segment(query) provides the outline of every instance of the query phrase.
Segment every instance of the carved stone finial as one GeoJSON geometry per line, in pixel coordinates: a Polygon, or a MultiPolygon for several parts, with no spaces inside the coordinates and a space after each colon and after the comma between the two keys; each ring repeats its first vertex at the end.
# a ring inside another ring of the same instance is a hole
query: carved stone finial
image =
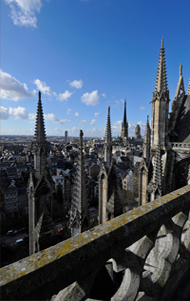
{"type": "Polygon", "coordinates": [[[179,72],[181,77],[182,73],[182,65],[180,63],[180,66],[179,71],[181,72],[179,72]]]}
{"type": "Polygon", "coordinates": [[[164,39],[162,37],[161,44],[161,48],[164,48],[164,39]]]}
{"type": "Polygon", "coordinates": [[[41,91],[39,91],[39,98],[41,101],[41,91]]]}

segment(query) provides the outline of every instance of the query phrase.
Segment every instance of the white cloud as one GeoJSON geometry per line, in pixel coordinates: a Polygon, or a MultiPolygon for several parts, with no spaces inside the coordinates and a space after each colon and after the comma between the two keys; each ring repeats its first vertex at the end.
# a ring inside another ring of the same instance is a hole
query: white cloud
{"type": "Polygon", "coordinates": [[[0,120],[7,120],[9,118],[9,114],[8,109],[2,106],[0,106],[0,120]]]}
{"type": "Polygon", "coordinates": [[[120,121],[115,122],[112,127],[112,128],[116,133],[116,131],[120,131],[121,130],[121,126],[122,120],[118,120],[120,121]]]}
{"type": "Polygon", "coordinates": [[[71,120],[67,119],[61,119],[60,122],[64,123],[68,122],[71,122],[71,120]]]}
{"type": "Polygon", "coordinates": [[[99,102],[98,90],[94,90],[96,91],[92,91],[91,93],[86,92],[88,93],[83,94],[83,96],[81,98],[81,102],[87,104],[85,105],[90,105],[94,106],[100,103],[99,102]]]}
{"type": "Polygon", "coordinates": [[[8,99],[16,101],[23,99],[23,98],[34,97],[34,91],[29,93],[27,85],[25,83],[23,84],[20,82],[14,77],[7,73],[0,70],[1,86],[1,97],[4,99],[8,99]]]}
{"type": "Polygon", "coordinates": [[[11,17],[12,18],[14,25],[30,27],[37,28],[37,23],[36,12],[39,13],[42,6],[42,1],[40,0],[5,0],[6,3],[10,6],[11,10],[10,18],[11,17]]]}
{"type": "Polygon", "coordinates": [[[141,106],[138,108],[141,110],[145,110],[145,107],[141,106]]]}
{"type": "Polygon", "coordinates": [[[90,123],[92,125],[93,125],[98,121],[96,119],[92,119],[90,123]]]}
{"type": "Polygon", "coordinates": [[[38,90],[39,90],[45,94],[50,95],[51,95],[50,91],[51,93],[51,88],[49,86],[48,87],[46,83],[39,80],[40,79],[35,79],[37,80],[34,80],[34,84],[36,84],[38,90]]]}
{"type": "Polygon", "coordinates": [[[69,98],[70,98],[73,93],[68,91],[67,89],[64,93],[59,93],[57,97],[58,100],[63,101],[67,101],[68,99],[69,98]]]}
{"type": "Polygon", "coordinates": [[[76,117],[79,117],[79,113],[77,111],[75,114],[76,117]]]}
{"type": "Polygon", "coordinates": [[[82,120],[81,123],[86,123],[88,121],[86,120],[82,120]]]}
{"type": "Polygon", "coordinates": [[[60,128],[55,128],[54,131],[60,133],[64,134],[63,133],[63,130],[58,129],[60,128]]]}
{"type": "Polygon", "coordinates": [[[100,113],[96,112],[95,114],[94,112],[95,117],[100,116],[100,113]]]}
{"type": "Polygon", "coordinates": [[[106,94],[104,93],[100,94],[105,98],[106,98],[106,94]]]}
{"type": "Polygon", "coordinates": [[[71,82],[70,85],[70,86],[78,89],[82,88],[83,84],[83,81],[82,80],[76,81],[78,80],[75,80],[71,82]]]}
{"type": "Polygon", "coordinates": [[[36,118],[36,113],[30,113],[29,116],[30,121],[31,120],[35,120],[36,118]]]}
{"type": "Polygon", "coordinates": [[[10,106],[9,111],[9,113],[11,116],[12,114],[15,119],[20,119],[27,120],[29,115],[29,114],[28,110],[23,107],[18,106],[18,108],[11,108],[10,106]]]}
{"type": "Polygon", "coordinates": [[[50,114],[44,114],[44,118],[47,120],[51,121],[55,123],[63,124],[64,123],[60,121],[53,113],[48,113],[50,114]]]}
{"type": "Polygon", "coordinates": [[[68,109],[66,113],[66,114],[70,115],[72,110],[70,109],[68,109]]]}

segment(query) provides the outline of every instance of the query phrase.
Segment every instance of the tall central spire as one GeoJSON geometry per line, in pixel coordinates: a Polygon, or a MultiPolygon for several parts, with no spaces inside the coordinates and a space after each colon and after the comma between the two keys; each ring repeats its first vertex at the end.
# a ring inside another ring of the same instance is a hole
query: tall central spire
{"type": "Polygon", "coordinates": [[[124,106],[124,114],[123,121],[121,129],[121,138],[124,140],[122,141],[126,143],[127,138],[128,140],[128,125],[127,121],[126,106],[126,101],[125,99],[124,106]]]}
{"type": "Polygon", "coordinates": [[[111,129],[110,112],[110,107],[108,107],[108,112],[107,121],[105,137],[104,152],[104,160],[107,164],[107,167],[109,167],[111,163],[112,157],[112,140],[111,129]]]}
{"type": "Polygon", "coordinates": [[[124,106],[124,115],[123,122],[124,124],[127,123],[126,112],[126,101],[125,99],[124,106]]]}
{"type": "Polygon", "coordinates": [[[45,128],[44,123],[43,112],[41,98],[41,93],[39,90],[39,96],[37,110],[36,118],[35,131],[34,136],[34,140],[40,144],[44,144],[42,143],[46,142],[45,128]]]}
{"type": "Polygon", "coordinates": [[[155,93],[158,92],[161,94],[161,93],[165,93],[168,89],[167,84],[166,70],[165,57],[165,51],[163,43],[163,39],[162,38],[161,45],[160,54],[159,59],[157,73],[155,89],[155,93]]]}

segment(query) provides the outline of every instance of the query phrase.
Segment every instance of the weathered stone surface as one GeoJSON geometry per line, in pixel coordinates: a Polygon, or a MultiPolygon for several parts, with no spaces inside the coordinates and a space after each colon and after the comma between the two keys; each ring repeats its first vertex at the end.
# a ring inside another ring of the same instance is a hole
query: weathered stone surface
{"type": "MultiPolygon", "coordinates": [[[[190,206],[190,186],[186,186],[159,199],[135,209],[81,234],[71,238],[56,245],[0,269],[0,274],[1,296],[2,300],[26,300],[31,299],[36,300],[37,296],[41,299],[48,299],[76,281],[79,282],[90,274],[98,270],[111,258],[115,258],[127,248],[142,238],[146,235],[150,240],[149,246],[144,248],[145,256],[143,254],[143,249],[139,248],[131,254],[137,257],[137,262],[143,263],[149,253],[151,246],[151,239],[160,228],[164,224],[168,225],[168,221],[174,216],[180,212],[185,212],[190,206]]],[[[166,260],[171,252],[172,249],[165,253],[162,259],[163,269],[158,270],[155,266],[154,278],[150,276],[150,285],[154,285],[153,280],[156,281],[154,286],[163,289],[168,280],[168,277],[177,271],[177,267],[178,257],[174,256],[174,264],[170,263],[166,260]],[[159,276],[156,280],[156,275],[159,276]],[[169,272],[171,267],[171,274],[169,272]]],[[[186,251],[186,258],[188,255],[189,226],[186,222],[187,226],[183,244],[186,251]]],[[[183,275],[184,264],[190,267],[189,259],[182,261],[181,257],[180,265],[181,278],[183,275]]],[[[134,271],[135,265],[129,265],[130,273],[134,271]]],[[[142,267],[142,265],[139,266],[137,275],[142,267]]],[[[169,238],[172,234],[167,234],[169,238]]],[[[155,243],[153,238],[153,244],[155,243]]]]}

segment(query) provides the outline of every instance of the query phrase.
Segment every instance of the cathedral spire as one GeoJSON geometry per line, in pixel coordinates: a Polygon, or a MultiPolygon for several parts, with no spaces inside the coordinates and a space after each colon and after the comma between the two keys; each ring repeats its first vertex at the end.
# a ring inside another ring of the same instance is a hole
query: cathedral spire
{"type": "Polygon", "coordinates": [[[46,166],[47,152],[47,144],[46,139],[44,122],[42,105],[41,98],[41,93],[39,90],[39,95],[37,108],[36,121],[34,137],[34,164],[35,174],[36,178],[39,178],[43,171],[46,166]]]}
{"type": "Polygon", "coordinates": [[[41,98],[41,92],[39,91],[38,105],[37,107],[36,122],[35,127],[34,140],[39,143],[42,144],[46,142],[45,128],[44,123],[43,112],[41,98]]]}
{"type": "Polygon", "coordinates": [[[187,95],[190,95],[190,75],[189,77],[189,82],[188,86],[187,95]]]}
{"type": "Polygon", "coordinates": [[[148,164],[150,155],[150,130],[149,121],[149,117],[147,114],[147,119],[146,123],[145,132],[143,144],[143,156],[146,161],[147,165],[148,164]]]}
{"type": "Polygon", "coordinates": [[[151,148],[156,148],[159,140],[160,142],[161,147],[165,147],[168,141],[168,121],[169,103],[170,99],[169,98],[169,91],[167,85],[166,69],[165,58],[165,51],[163,43],[163,38],[162,40],[160,52],[156,79],[155,92],[153,92],[152,105],[151,131],[151,148]]]}
{"type": "Polygon", "coordinates": [[[185,93],[184,85],[183,81],[182,70],[182,66],[180,63],[179,72],[179,78],[177,87],[175,97],[174,99],[175,101],[179,99],[177,98],[182,94],[180,93],[185,93]]]}
{"type": "Polygon", "coordinates": [[[110,107],[108,107],[108,112],[107,121],[106,128],[105,139],[105,143],[110,144],[112,140],[111,132],[111,128],[110,113],[110,107]]]}
{"type": "Polygon", "coordinates": [[[78,163],[76,168],[76,172],[73,191],[73,195],[71,209],[70,223],[71,233],[72,236],[76,235],[88,229],[89,228],[88,207],[88,182],[87,175],[85,169],[84,163],[83,146],[83,132],[84,131],[80,130],[79,143],[79,152],[78,163]]]}
{"type": "Polygon", "coordinates": [[[128,140],[128,125],[127,120],[126,105],[126,101],[125,99],[124,106],[124,115],[122,124],[121,129],[121,138],[124,140],[122,141],[126,143],[127,138],[128,140]]]}
{"type": "Polygon", "coordinates": [[[149,119],[149,115],[147,115],[146,127],[145,128],[144,143],[149,144],[150,144],[150,132],[149,119]]]}
{"type": "Polygon", "coordinates": [[[104,153],[104,160],[106,163],[106,164],[108,168],[111,164],[112,158],[112,140],[111,129],[110,112],[110,107],[108,107],[108,112],[106,128],[105,136],[104,153]]]}
{"type": "Polygon", "coordinates": [[[125,99],[124,106],[124,114],[123,123],[127,123],[126,110],[126,101],[125,99]]]}
{"type": "Polygon", "coordinates": [[[161,45],[160,54],[159,59],[157,73],[155,89],[155,93],[158,92],[161,94],[166,92],[168,90],[167,83],[166,71],[165,56],[165,52],[163,40],[162,38],[161,45]]]}

